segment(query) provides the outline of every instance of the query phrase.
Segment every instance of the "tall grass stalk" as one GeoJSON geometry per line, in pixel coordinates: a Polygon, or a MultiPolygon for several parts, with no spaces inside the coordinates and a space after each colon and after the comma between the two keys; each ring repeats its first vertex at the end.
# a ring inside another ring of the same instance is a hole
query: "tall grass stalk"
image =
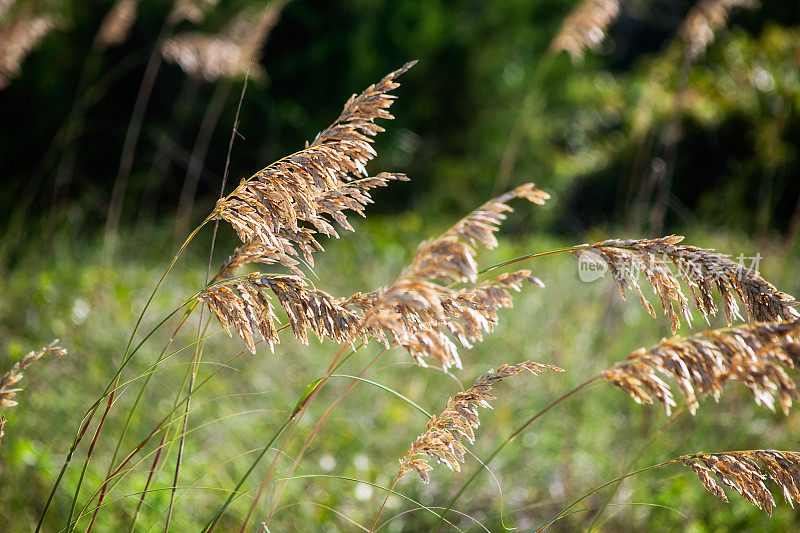
{"type": "MultiPolygon", "coordinates": [[[[339,236],[336,227],[353,230],[347,216],[361,214],[372,201],[370,190],[409,179],[403,174],[382,172],[370,177],[365,166],[376,156],[372,138],[384,130],[375,120],[389,118],[398,78],[415,64],[411,61],[348,100],[338,118],[303,148],[274,162],[225,193],[233,148],[256,46],[253,46],[236,112],[219,197],[209,215],[186,238],[155,285],[137,318],[116,370],[100,395],[83,415],[38,521],[39,532],[82,439],[94,428],[72,495],[64,528],[70,533],[90,514],[87,530],[102,526],[101,512],[117,501],[113,494],[144,463],[146,472],[129,527],[133,532],[151,493],[167,489],[169,502],[162,514],[167,532],[180,511],[181,477],[191,456],[186,445],[187,435],[215,421],[190,426],[189,417],[199,405],[195,396],[245,353],[278,346],[286,328],[304,345],[314,338],[340,345],[324,371],[301,391],[282,390],[283,397],[297,400],[260,446],[243,455],[254,455],[223,501],[202,529],[213,531],[240,496],[255,490],[240,529],[245,532],[268,488],[275,486],[262,526],[269,528],[290,480],[310,477],[293,475],[333,411],[359,383],[369,384],[425,415],[428,425],[400,460],[400,469],[389,488],[339,475],[314,477],[364,483],[387,491],[369,531],[381,530],[381,517],[401,478],[412,470],[427,484],[434,460],[458,471],[471,453],[463,441],[475,444],[479,407],[489,407],[495,384],[522,372],[563,371],[555,366],[531,361],[495,366],[449,400],[442,414],[432,415],[412,396],[368,377],[377,360],[394,347],[402,349],[421,367],[432,361],[446,371],[463,368],[461,353],[492,334],[500,320],[499,310],[513,306],[513,292],[544,284],[528,270],[507,270],[528,260],[566,253],[593,258],[609,272],[623,299],[632,290],[646,312],[656,318],[656,309],[642,293],[641,280],[653,290],[674,334],[697,310],[707,322],[722,309],[729,328],[711,329],[693,336],[665,339],[652,348],[635,350],[628,358],[581,383],[548,404],[497,445],[464,482],[441,513],[400,495],[436,516],[434,533],[447,521],[457,502],[488,465],[531,425],[559,405],[598,382],[607,381],[641,404],[659,402],[671,418],[630,463],[629,469],[685,409],[694,415],[703,396],[719,397],[729,380],[744,381],[757,403],[786,412],[800,397],[784,369],[800,366],[800,316],[794,298],[723,254],[682,243],[683,236],[671,235],[647,239],[615,239],[533,252],[480,268],[478,250],[498,247],[497,233],[515,201],[544,205],[551,196],[531,183],[522,184],[482,204],[443,233],[420,244],[410,263],[386,286],[340,298],[323,291],[305,274],[322,248],[317,238],[339,236]],[[204,285],[136,341],[161,287],[191,242],[214,221],[204,285]],[[125,442],[155,374],[170,367],[165,360],[190,347],[194,350],[167,413],[158,413],[155,424],[127,450],[125,442]],[[82,502],[85,483],[120,396],[135,383],[140,387],[127,411],[102,483],[82,502]],[[211,320],[247,346],[202,379],[201,369],[211,320]],[[151,337],[175,317],[178,321],[156,360],[132,377],[123,373],[151,337]],[[242,243],[212,278],[212,266],[220,219],[230,224],[242,243]],[[307,433],[300,423],[333,378],[348,382],[325,407],[315,425],[307,433]],[[357,373],[342,369],[371,340],[383,346],[357,373]],[[191,343],[169,352],[199,304],[197,330],[191,343]],[[244,486],[271,450],[276,452],[256,489],[244,486]],[[292,274],[238,271],[253,261],[284,268],[292,274]],[[279,478],[279,458],[295,442],[300,449],[279,478]],[[153,487],[174,454],[169,487],[153,487]],[[673,379],[681,397],[658,375],[673,379]]],[[[681,462],[693,470],[708,490],[725,501],[724,493],[709,476],[712,472],[768,514],[775,502],[760,480],[771,478],[792,498],[799,500],[800,453],[758,450],[688,455],[622,475],[575,500],[541,527],[547,528],[585,499],[636,474],[681,462]],[[732,465],[739,469],[734,476],[724,468],[732,465]]],[[[107,237],[115,234],[141,121],[160,62],[151,56],[128,130],[109,212],[107,237]]],[[[218,86],[213,109],[207,111],[184,189],[186,198],[194,198],[195,177],[231,84],[218,86]]],[[[588,527],[595,527],[614,494],[610,493],[588,527]]],[[[170,33],[176,22],[171,16],[162,27],[159,43],[170,33]]],[[[180,215],[188,217],[191,201],[185,200],[180,215]]],[[[604,15],[596,26],[601,33],[609,22],[604,15]]],[[[269,3],[262,13],[262,24],[269,12],[269,3]]]]}

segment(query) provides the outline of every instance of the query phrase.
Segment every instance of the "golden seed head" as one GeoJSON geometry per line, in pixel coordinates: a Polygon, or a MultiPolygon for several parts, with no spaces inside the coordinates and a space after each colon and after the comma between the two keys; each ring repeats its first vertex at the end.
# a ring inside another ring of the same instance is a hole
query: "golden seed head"
{"type": "Polygon", "coordinates": [[[497,398],[490,392],[493,385],[525,370],[534,374],[547,370],[563,372],[561,368],[529,361],[512,365],[504,364],[495,371],[491,370],[475,380],[470,388],[459,393],[449,401],[444,411],[430,420],[427,426],[427,430],[414,441],[406,455],[400,459],[400,470],[399,477],[403,477],[408,470],[415,470],[424,484],[430,482],[428,473],[432,468],[425,459],[414,458],[415,456],[425,454],[436,462],[445,464],[452,470],[460,471],[460,464],[465,461],[466,450],[461,442],[462,438],[473,444],[475,440],[474,429],[480,426],[477,407],[490,407],[488,401],[497,398]]]}

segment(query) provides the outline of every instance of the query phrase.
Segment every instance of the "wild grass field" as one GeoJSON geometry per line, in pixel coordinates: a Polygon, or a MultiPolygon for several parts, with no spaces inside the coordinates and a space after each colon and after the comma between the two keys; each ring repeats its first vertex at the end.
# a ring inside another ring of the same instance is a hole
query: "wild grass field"
{"type": "Polygon", "coordinates": [[[799,275],[800,13],[782,4],[733,0],[655,3],[615,0],[480,3],[217,0],[138,1],[0,0],[0,165],[8,182],[0,201],[0,364],[0,442],[0,531],[395,531],[791,531],[800,528],[800,449],[795,378],[800,359],[799,275]]]}
{"type": "MultiPolygon", "coordinates": [[[[125,236],[124,241],[148,244],[123,248],[111,259],[105,255],[101,238],[60,232],[40,237],[2,278],[2,317],[12,361],[48,336],[58,336],[70,355],[40,362],[26,372],[20,407],[7,411],[3,480],[1,507],[10,531],[27,531],[35,523],[88,398],[99,394],[116,367],[130,327],[161,272],[158,260],[172,248],[171,228],[154,228],[125,236]]],[[[502,310],[496,330],[474,349],[462,351],[463,371],[417,367],[402,349],[385,352],[363,377],[410,399],[434,414],[477,376],[504,363],[532,360],[562,367],[565,373],[523,374],[497,385],[493,411],[481,409],[481,427],[460,474],[435,464],[430,485],[422,485],[412,472],[398,483],[396,491],[420,504],[392,495],[382,515],[388,532],[430,530],[436,517],[418,506],[442,507],[488,454],[527,420],[565,392],[622,359],[639,346],[648,347],[670,333],[666,318],[651,319],[632,297],[623,303],[608,275],[590,284],[579,279],[577,259],[568,254],[536,258],[524,263],[546,286],[527,286],[515,299],[514,308],[502,310]]],[[[688,453],[760,448],[794,449],[799,420],[794,410],[787,416],[756,406],[743,384],[727,384],[718,404],[705,397],[695,416],[680,411],[671,419],[656,405],[642,407],[608,383],[596,383],[558,406],[530,426],[481,472],[449,518],[461,530],[537,529],[578,497],[624,473],[688,453]]],[[[277,457],[273,483],[250,523],[264,522],[274,504],[268,531],[353,530],[370,525],[413,438],[424,431],[427,418],[395,394],[361,381],[334,409],[294,471],[289,470],[307,436],[352,379],[335,377],[303,417],[288,447],[268,453],[220,523],[220,530],[238,529],[271,462],[277,457]],[[279,501],[271,501],[284,476],[291,476],[279,501]]],[[[194,530],[205,524],[313,379],[323,376],[338,346],[312,339],[308,348],[287,338],[272,354],[264,347],[228,362],[243,346],[239,337],[229,338],[213,320],[197,379],[220,372],[194,394],[173,524],[177,530],[194,530]]],[[[780,501],[771,519],[733,493],[727,506],[706,492],[688,469],[679,465],[641,474],[622,483],[608,504],[605,490],[582,502],[550,529],[566,532],[587,527],[596,507],[607,504],[597,524],[604,530],[787,531],[798,524],[795,512],[780,501]]],[[[370,218],[339,240],[329,240],[316,265],[314,283],[334,294],[349,294],[389,283],[412,258],[417,243],[447,229],[434,213],[409,213],[398,216],[370,218]]],[[[187,328],[172,345],[179,351],[158,368],[120,449],[127,454],[171,409],[193,355],[194,328],[187,328]]],[[[697,229],[686,237],[691,243],[747,256],[763,254],[762,272],[788,292],[800,289],[792,267],[796,252],[780,262],[780,242],[753,242],[744,235],[697,229]]],[[[120,486],[111,491],[95,525],[104,531],[128,529],[153,457],[154,443],[145,446],[120,486]]],[[[512,232],[497,249],[479,254],[480,265],[573,244],[537,233],[537,211],[557,207],[524,205],[511,218],[512,232]]],[[[192,252],[181,261],[151,309],[145,331],[203,284],[207,258],[192,252]]],[[[178,420],[171,425],[160,468],[136,523],[141,531],[160,528],[168,505],[178,420]]],[[[121,390],[104,432],[114,442],[137,391],[135,381],[121,390]]],[[[90,492],[101,486],[114,446],[100,446],[84,483],[90,492]]],[[[148,370],[170,332],[164,329],[135,358],[129,373],[133,376],[148,370]]],[[[356,376],[381,350],[374,342],[356,352],[336,374],[356,376]]],[[[61,530],[71,502],[63,495],[56,499],[45,529],[61,530]]],[[[597,228],[591,240],[617,235],[619,230],[597,228]]],[[[232,235],[223,233],[217,249],[234,246],[232,235]]],[[[74,487],[80,472],[73,468],[63,486],[74,487]]]]}

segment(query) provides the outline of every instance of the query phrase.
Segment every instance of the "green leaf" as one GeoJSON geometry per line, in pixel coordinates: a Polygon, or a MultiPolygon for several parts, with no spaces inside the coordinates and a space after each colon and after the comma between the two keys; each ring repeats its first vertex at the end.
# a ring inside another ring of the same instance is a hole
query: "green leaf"
{"type": "Polygon", "coordinates": [[[322,380],[324,378],[318,378],[309,383],[309,384],[297,403],[293,411],[292,415],[296,414],[301,408],[305,401],[308,397],[316,388],[322,380]]]}

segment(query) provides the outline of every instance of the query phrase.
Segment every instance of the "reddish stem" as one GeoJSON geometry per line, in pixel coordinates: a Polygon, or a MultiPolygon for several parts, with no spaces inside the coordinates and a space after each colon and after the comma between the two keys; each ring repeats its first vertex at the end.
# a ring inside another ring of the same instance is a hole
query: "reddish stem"
{"type": "MultiPolygon", "coordinates": [[[[87,464],[91,457],[102,427],[106,419],[113,402],[114,396],[115,398],[116,388],[110,392],[108,401],[102,417],[96,430],[87,454],[87,464]]],[[[105,493],[104,489],[100,495],[97,506],[87,529],[87,533],[91,531],[97,515],[101,503],[105,493]]],[[[105,484],[103,488],[105,489],[105,484]]]]}
{"type": "MultiPolygon", "coordinates": [[[[353,380],[348,386],[328,408],[318,422],[295,459],[283,484],[277,492],[271,509],[267,519],[267,524],[275,512],[279,499],[293,473],[310,444],[332,411],[360,381],[353,380]]],[[[369,369],[386,350],[381,350],[373,359],[361,372],[358,377],[363,377],[369,369]]],[[[240,533],[244,533],[244,528],[247,523],[247,518],[240,531],[240,533]]]]}
{"type": "Polygon", "coordinates": [[[389,496],[393,493],[394,489],[400,478],[401,474],[398,473],[385,498],[382,504],[370,529],[370,533],[374,531],[376,527],[383,510],[388,502],[389,496]]]}

